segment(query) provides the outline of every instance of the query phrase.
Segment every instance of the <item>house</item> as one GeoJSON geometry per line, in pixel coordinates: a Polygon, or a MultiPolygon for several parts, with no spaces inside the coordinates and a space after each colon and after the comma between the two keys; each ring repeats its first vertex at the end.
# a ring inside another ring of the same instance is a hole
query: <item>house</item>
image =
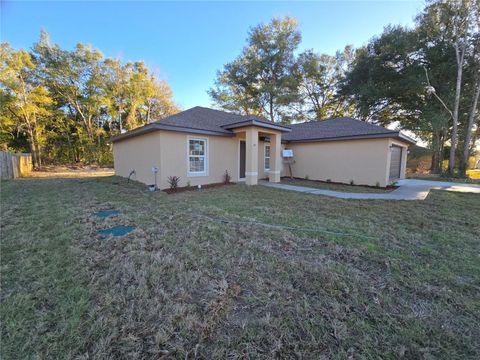
{"type": "Polygon", "coordinates": [[[393,180],[404,178],[408,145],[415,144],[413,140],[396,130],[391,130],[351,118],[339,118],[316,122],[299,123],[288,126],[271,122],[261,117],[239,115],[202,107],[195,107],[117,136],[112,139],[116,175],[132,178],[146,184],[154,184],[155,178],[160,189],[169,188],[168,176],[180,176],[180,186],[192,186],[223,182],[226,170],[234,182],[244,181],[248,185],[256,185],[259,179],[267,178],[272,182],[279,182],[282,175],[289,175],[289,167],[295,177],[346,183],[386,186],[393,180]],[[289,158],[290,166],[283,166],[282,149],[293,150],[293,157],[289,158]]]}

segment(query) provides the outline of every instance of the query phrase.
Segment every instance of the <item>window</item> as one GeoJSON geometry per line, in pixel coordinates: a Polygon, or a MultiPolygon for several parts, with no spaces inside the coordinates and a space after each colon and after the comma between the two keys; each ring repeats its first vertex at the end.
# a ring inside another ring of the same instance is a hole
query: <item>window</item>
{"type": "Polygon", "coordinates": [[[189,176],[199,176],[206,175],[207,171],[207,140],[205,139],[189,138],[188,143],[188,170],[189,176]]]}
{"type": "Polygon", "coordinates": [[[264,157],[265,167],[264,165],[265,170],[270,170],[270,145],[267,145],[266,143],[265,148],[264,157]]]}

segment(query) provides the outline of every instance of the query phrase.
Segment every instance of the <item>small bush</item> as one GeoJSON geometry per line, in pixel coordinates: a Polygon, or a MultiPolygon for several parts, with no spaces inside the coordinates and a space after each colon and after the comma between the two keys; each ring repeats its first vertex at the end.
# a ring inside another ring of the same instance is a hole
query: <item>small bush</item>
{"type": "Polygon", "coordinates": [[[180,181],[180,177],[176,176],[169,176],[167,180],[170,186],[170,189],[176,189],[178,186],[180,181]]]}
{"type": "Polygon", "coordinates": [[[309,180],[309,175],[305,175],[305,180],[309,180]]]}
{"type": "Polygon", "coordinates": [[[327,179],[326,182],[330,183],[332,180],[331,179],[327,179]]]}
{"type": "Polygon", "coordinates": [[[350,185],[355,185],[355,184],[354,180],[350,180],[350,185]]]}
{"type": "Polygon", "coordinates": [[[188,179],[187,183],[187,187],[191,187],[191,183],[188,179]]]}
{"type": "Polygon", "coordinates": [[[395,181],[391,181],[393,182],[390,182],[389,186],[393,187],[397,186],[397,182],[395,181]]]}
{"type": "Polygon", "coordinates": [[[379,186],[380,188],[380,183],[377,181],[375,186],[378,188],[379,186]]]}
{"type": "Polygon", "coordinates": [[[224,176],[224,183],[227,184],[231,182],[231,177],[228,172],[228,170],[226,170],[224,176]]]}

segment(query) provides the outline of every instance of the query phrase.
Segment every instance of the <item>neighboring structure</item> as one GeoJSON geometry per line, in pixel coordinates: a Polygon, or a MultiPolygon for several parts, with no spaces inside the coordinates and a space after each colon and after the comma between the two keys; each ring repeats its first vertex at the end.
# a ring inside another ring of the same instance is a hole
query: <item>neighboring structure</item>
{"type": "Polygon", "coordinates": [[[22,153],[0,152],[0,179],[14,179],[19,177],[28,176],[31,172],[33,168],[32,159],[31,154],[27,153],[22,153]]]}
{"type": "Polygon", "coordinates": [[[398,131],[387,129],[350,118],[341,118],[315,122],[296,124],[289,126],[281,125],[256,116],[244,116],[201,107],[196,107],[114,137],[113,144],[115,173],[120,176],[133,178],[146,184],[154,184],[154,168],[158,169],[158,187],[162,189],[169,187],[167,180],[168,176],[179,176],[182,180],[180,186],[209,184],[222,182],[227,170],[233,181],[244,181],[249,185],[256,185],[259,179],[268,177],[270,182],[280,182],[280,175],[288,175],[282,165],[281,150],[285,148],[293,150],[292,174],[296,177],[349,183],[386,186],[390,182],[404,177],[408,146],[415,142],[398,131]]]}

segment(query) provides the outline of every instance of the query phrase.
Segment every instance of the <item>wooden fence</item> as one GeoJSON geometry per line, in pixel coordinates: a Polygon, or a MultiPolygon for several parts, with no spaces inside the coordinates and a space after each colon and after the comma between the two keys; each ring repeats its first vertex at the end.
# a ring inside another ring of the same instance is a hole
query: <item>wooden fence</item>
{"type": "Polygon", "coordinates": [[[26,176],[32,171],[32,159],[31,154],[20,153],[0,152],[0,178],[5,179],[14,179],[19,177],[26,176]]]}

